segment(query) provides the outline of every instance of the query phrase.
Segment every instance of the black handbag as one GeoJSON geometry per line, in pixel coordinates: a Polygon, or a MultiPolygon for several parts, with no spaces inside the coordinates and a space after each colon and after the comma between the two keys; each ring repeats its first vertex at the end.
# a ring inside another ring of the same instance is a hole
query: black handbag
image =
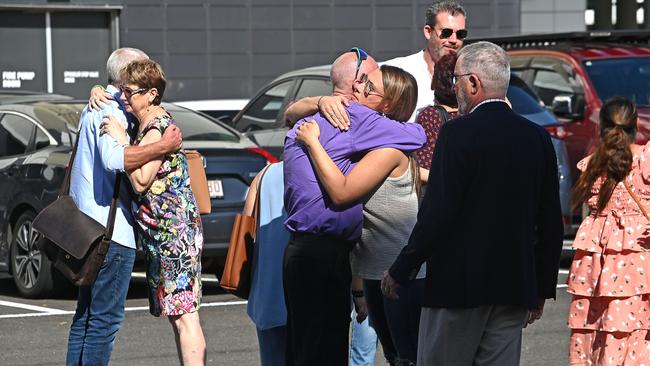
{"type": "Polygon", "coordinates": [[[122,176],[123,173],[118,173],[116,177],[107,226],[105,227],[94,219],[79,210],[69,194],[71,169],[77,151],[78,143],[77,139],[58,198],[39,213],[33,221],[33,228],[42,235],[36,246],[52,261],[55,268],[76,286],[88,286],[93,284],[103,263],[111,242],[122,176]]]}

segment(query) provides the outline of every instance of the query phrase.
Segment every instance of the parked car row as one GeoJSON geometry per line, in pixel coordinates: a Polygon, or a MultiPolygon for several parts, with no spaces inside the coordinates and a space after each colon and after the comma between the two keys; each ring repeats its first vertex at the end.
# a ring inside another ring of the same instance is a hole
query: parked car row
{"type": "MultiPolygon", "coordinates": [[[[56,198],[63,179],[77,131],[80,114],[86,103],[63,98],[63,100],[29,101],[22,103],[0,105],[0,272],[10,272],[21,295],[32,297],[43,296],[53,291],[61,281],[45,256],[41,254],[35,244],[40,235],[32,229],[32,222],[37,213],[56,198]]],[[[205,237],[204,258],[209,266],[223,260],[228,248],[230,233],[235,215],[242,210],[249,185],[255,176],[269,161],[270,155],[234,129],[205,115],[168,103],[162,105],[172,114],[183,133],[184,148],[197,150],[204,156],[212,204],[212,214],[202,216],[205,237]]]]}
{"type": "MultiPolygon", "coordinates": [[[[330,77],[330,66],[317,66],[293,71],[282,75],[273,80],[258,93],[249,102],[233,120],[233,126],[263,148],[276,156],[280,158],[284,144],[284,138],[288,129],[285,125],[284,118],[284,112],[289,102],[308,96],[325,95],[331,94],[332,88],[330,77]]],[[[512,103],[513,109],[537,124],[544,126],[555,126],[560,123],[551,112],[544,108],[544,104],[536,94],[521,78],[513,73],[507,95],[512,103]]],[[[562,208],[565,219],[565,231],[567,235],[571,230],[568,219],[571,215],[569,201],[571,186],[570,167],[565,143],[553,137],[553,144],[557,155],[562,208]]],[[[507,177],[504,177],[504,183],[507,184],[507,177]]]]}

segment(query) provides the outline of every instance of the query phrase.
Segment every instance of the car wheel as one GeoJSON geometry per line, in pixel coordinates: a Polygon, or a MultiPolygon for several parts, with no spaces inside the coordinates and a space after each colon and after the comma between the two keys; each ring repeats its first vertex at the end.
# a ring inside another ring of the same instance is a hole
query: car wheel
{"type": "Polygon", "coordinates": [[[27,211],[20,216],[16,223],[11,242],[10,259],[14,281],[21,295],[31,298],[41,297],[49,295],[54,291],[56,285],[55,281],[62,281],[61,277],[53,267],[51,262],[39,249],[36,244],[41,236],[38,232],[34,230],[32,224],[36,214],[31,211],[27,211]]]}

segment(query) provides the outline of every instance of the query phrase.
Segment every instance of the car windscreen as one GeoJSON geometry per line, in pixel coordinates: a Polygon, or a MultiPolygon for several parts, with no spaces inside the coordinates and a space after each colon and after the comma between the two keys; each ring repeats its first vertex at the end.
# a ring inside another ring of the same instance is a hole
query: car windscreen
{"type": "Polygon", "coordinates": [[[628,98],[637,104],[645,106],[650,105],[650,57],[636,57],[634,58],[622,58],[584,61],[584,66],[601,100],[604,101],[614,96],[623,96],[628,98]]]}
{"type": "Polygon", "coordinates": [[[507,96],[510,101],[512,105],[513,110],[519,114],[524,115],[539,113],[544,112],[544,107],[530,94],[522,87],[511,83],[508,88],[507,92],[507,96]]]}
{"type": "Polygon", "coordinates": [[[241,138],[218,122],[196,112],[184,109],[178,108],[169,111],[182,132],[183,140],[186,141],[221,141],[238,142],[241,138]]]}
{"type": "Polygon", "coordinates": [[[34,115],[41,125],[60,143],[64,145],[71,146],[76,137],[76,133],[78,129],[80,115],[86,105],[79,103],[56,103],[40,102],[34,104],[34,115]]]}

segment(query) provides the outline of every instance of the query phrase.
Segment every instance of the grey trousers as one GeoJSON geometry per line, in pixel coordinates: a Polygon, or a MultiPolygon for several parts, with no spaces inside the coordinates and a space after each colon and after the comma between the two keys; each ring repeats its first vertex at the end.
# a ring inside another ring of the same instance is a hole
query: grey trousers
{"type": "Polygon", "coordinates": [[[503,366],[519,365],[521,346],[522,329],[528,317],[528,309],[517,306],[484,306],[476,308],[458,309],[436,308],[422,308],[420,320],[417,366],[484,366],[488,365],[503,366]]]}

